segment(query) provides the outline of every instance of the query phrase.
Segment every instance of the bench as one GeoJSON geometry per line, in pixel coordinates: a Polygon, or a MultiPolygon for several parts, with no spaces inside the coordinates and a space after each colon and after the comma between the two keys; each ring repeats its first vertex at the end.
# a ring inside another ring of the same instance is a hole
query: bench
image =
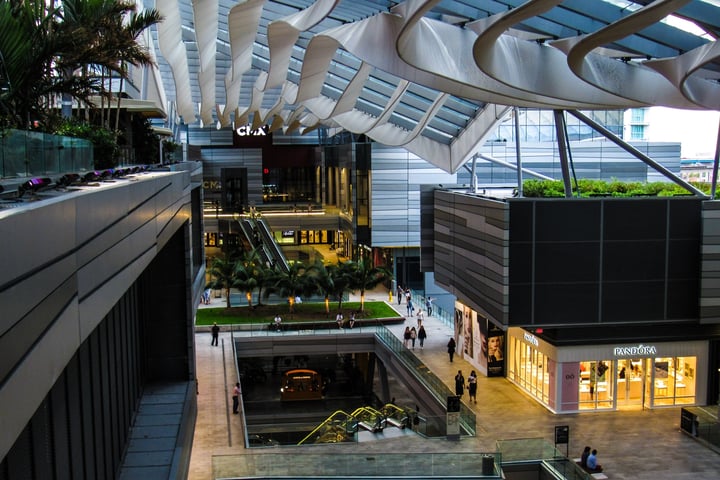
{"type": "Polygon", "coordinates": [[[603,480],[609,478],[602,472],[595,472],[586,468],[581,465],[581,459],[579,458],[574,458],[573,461],[584,471],[590,474],[595,479],[599,480],[603,480]]]}

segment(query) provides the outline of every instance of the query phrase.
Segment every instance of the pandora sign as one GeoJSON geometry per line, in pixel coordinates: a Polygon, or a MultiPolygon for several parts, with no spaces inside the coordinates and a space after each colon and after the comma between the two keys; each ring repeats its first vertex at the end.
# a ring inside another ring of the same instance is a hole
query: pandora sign
{"type": "Polygon", "coordinates": [[[613,352],[616,357],[622,357],[631,356],[636,357],[649,356],[653,356],[657,354],[657,350],[655,346],[649,345],[643,345],[641,344],[637,346],[631,346],[615,347],[613,352]]]}

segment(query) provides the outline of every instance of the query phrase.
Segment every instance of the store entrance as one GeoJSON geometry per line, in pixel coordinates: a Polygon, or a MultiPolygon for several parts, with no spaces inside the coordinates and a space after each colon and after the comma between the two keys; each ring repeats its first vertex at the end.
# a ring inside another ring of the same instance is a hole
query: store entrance
{"type": "Polygon", "coordinates": [[[642,407],[644,402],[646,377],[646,371],[642,359],[622,359],[617,361],[617,408],[638,407],[642,407]]]}

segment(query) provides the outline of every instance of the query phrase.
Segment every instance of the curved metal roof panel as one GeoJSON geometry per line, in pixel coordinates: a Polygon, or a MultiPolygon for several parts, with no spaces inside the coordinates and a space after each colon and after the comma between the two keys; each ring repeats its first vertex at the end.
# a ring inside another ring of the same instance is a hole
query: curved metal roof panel
{"type": "Polygon", "coordinates": [[[715,39],[720,31],[720,7],[717,2],[680,0],[635,1],[603,0],[411,0],[400,2],[377,0],[157,0],[145,4],[158,9],[166,19],[152,34],[165,94],[186,122],[201,121],[203,125],[250,121],[289,131],[310,130],[322,125],[363,133],[377,141],[402,146],[449,172],[459,167],[486,138],[510,106],[568,109],[618,109],[654,105],[692,109],[720,109],[720,50],[715,39]],[[693,26],[704,35],[679,27],[680,21],[693,26]]]}

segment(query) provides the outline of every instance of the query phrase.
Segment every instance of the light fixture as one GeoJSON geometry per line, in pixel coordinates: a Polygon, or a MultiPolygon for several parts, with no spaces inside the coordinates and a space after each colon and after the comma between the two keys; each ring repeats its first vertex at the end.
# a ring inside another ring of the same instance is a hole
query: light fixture
{"type": "Polygon", "coordinates": [[[35,194],[40,191],[52,186],[52,180],[47,177],[36,177],[38,178],[33,178],[25,182],[18,187],[18,197],[22,197],[26,192],[30,192],[31,194],[35,194]]]}
{"type": "Polygon", "coordinates": [[[60,177],[56,182],[58,186],[63,187],[71,186],[80,182],[80,175],[76,173],[67,173],[60,177]]]}

